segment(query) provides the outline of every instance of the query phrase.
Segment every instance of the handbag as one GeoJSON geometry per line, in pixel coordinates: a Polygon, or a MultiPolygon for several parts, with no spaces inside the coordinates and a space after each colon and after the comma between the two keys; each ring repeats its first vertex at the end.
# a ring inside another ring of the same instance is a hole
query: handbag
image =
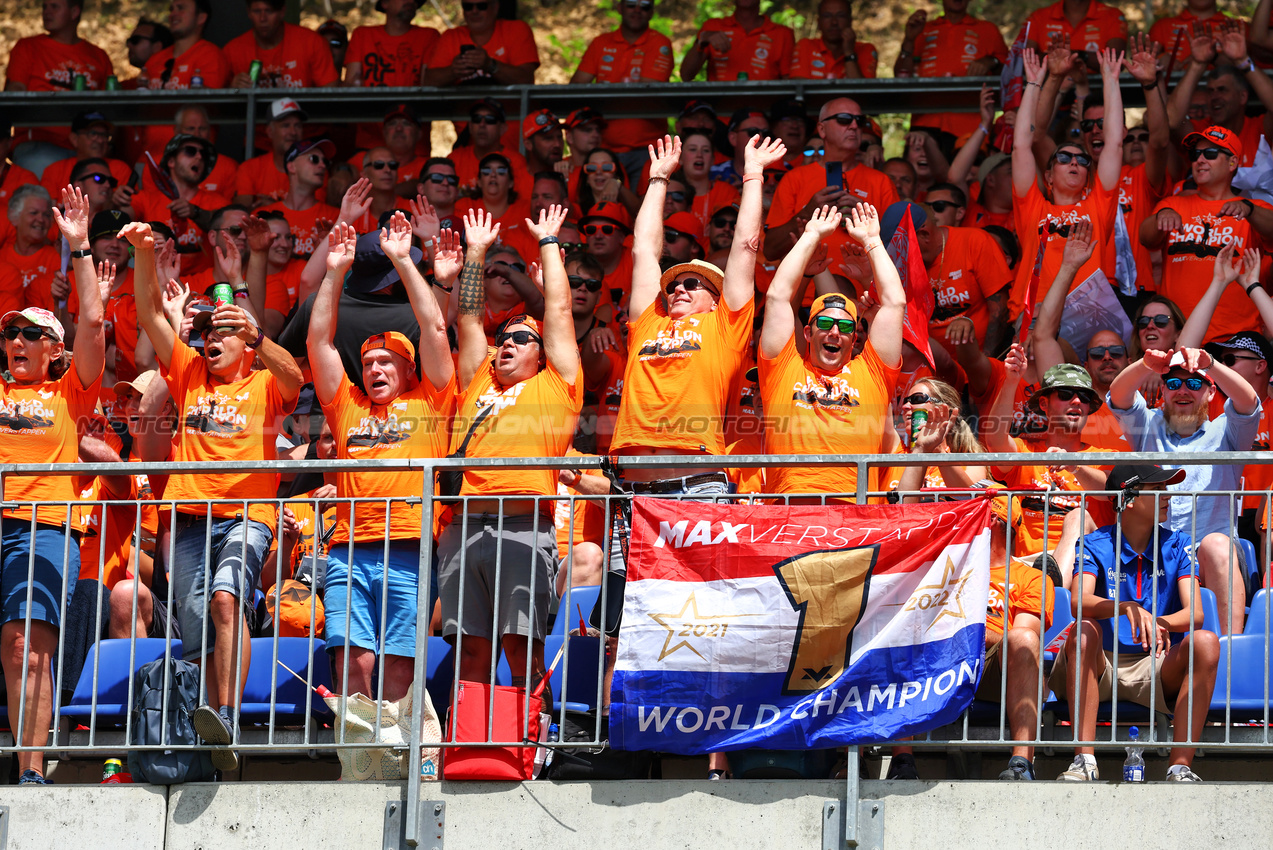
{"type": "MultiPolygon", "coordinates": [[[[460,469],[445,469],[438,472],[439,496],[458,497],[462,489],[464,471],[460,469]]],[[[446,458],[465,458],[467,448],[477,429],[481,424],[495,409],[496,405],[492,404],[480,412],[474,419],[464,439],[458,448],[446,458]]]]}

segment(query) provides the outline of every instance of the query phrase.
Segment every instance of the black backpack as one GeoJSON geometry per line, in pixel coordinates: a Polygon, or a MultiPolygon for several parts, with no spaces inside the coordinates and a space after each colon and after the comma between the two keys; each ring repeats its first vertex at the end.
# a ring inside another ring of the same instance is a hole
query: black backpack
{"type": "MultiPolygon", "coordinates": [[[[175,747],[201,744],[192,723],[192,715],[200,704],[200,671],[198,666],[177,658],[160,659],[141,665],[136,674],[130,745],[157,745],[164,743],[175,747]],[[165,716],[165,681],[167,686],[167,711],[165,716]]],[[[168,749],[164,750],[129,750],[127,768],[137,782],[165,785],[189,782],[212,781],[216,776],[208,750],[168,749]]]]}

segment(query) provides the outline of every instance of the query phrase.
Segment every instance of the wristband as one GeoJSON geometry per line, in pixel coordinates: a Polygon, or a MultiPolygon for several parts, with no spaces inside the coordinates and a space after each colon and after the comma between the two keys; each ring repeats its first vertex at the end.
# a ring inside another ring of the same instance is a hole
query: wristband
{"type": "Polygon", "coordinates": [[[1248,56],[1243,63],[1236,66],[1239,71],[1245,73],[1253,71],[1255,68],[1253,60],[1248,56]]]}
{"type": "Polygon", "coordinates": [[[248,288],[242,288],[240,289],[233,289],[233,295],[235,299],[240,298],[247,299],[250,297],[248,288]]]}
{"type": "Polygon", "coordinates": [[[91,250],[83,249],[70,251],[70,257],[76,259],[80,259],[88,257],[91,257],[91,250]]]}
{"type": "Polygon", "coordinates": [[[743,176],[742,181],[744,184],[751,181],[763,181],[764,177],[763,174],[758,175],[756,174],[747,174],[743,176]]]}
{"type": "Polygon", "coordinates": [[[1141,86],[1143,90],[1148,91],[1158,88],[1158,82],[1156,78],[1155,80],[1149,83],[1142,83],[1141,86]]]}
{"type": "Polygon", "coordinates": [[[265,337],[263,329],[258,328],[258,336],[252,343],[246,343],[247,349],[256,350],[261,345],[265,337]]]}
{"type": "Polygon", "coordinates": [[[540,239],[538,244],[541,248],[547,245],[555,245],[560,243],[556,236],[545,236],[540,239]]]}
{"type": "Polygon", "coordinates": [[[664,177],[650,177],[647,181],[647,186],[656,183],[661,183],[665,185],[668,183],[668,179],[664,177]]]}
{"type": "Polygon", "coordinates": [[[846,53],[844,57],[846,60],[856,62],[858,57],[856,53],[846,53]]]}
{"type": "Polygon", "coordinates": [[[983,124],[979,124],[979,128],[984,135],[989,136],[991,132],[989,128],[988,128],[983,124]]]}
{"type": "Polygon", "coordinates": [[[1247,215],[1249,216],[1253,213],[1255,208],[1253,202],[1248,199],[1239,199],[1246,204],[1248,210],[1247,215]]]}
{"type": "Polygon", "coordinates": [[[878,241],[866,246],[865,249],[867,252],[876,248],[881,248],[885,247],[883,241],[878,241]]]}
{"type": "Polygon", "coordinates": [[[1257,280],[1256,282],[1247,287],[1245,291],[1249,297],[1253,291],[1261,286],[1261,283],[1257,280]]]}

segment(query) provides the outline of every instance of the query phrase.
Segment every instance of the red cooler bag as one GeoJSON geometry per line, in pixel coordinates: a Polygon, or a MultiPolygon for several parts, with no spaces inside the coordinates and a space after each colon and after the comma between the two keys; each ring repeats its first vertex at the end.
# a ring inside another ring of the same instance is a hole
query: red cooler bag
{"type": "Polygon", "coordinates": [[[534,761],[540,735],[540,715],[544,707],[538,691],[528,696],[524,689],[465,681],[458,681],[456,701],[450,720],[448,740],[460,742],[509,741],[524,741],[525,747],[479,747],[447,746],[443,748],[443,779],[450,780],[526,781],[533,777],[534,761]]]}

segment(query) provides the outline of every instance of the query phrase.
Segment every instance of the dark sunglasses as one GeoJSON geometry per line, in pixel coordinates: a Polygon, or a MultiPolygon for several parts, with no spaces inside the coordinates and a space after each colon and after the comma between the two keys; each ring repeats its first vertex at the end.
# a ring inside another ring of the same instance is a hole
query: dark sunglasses
{"type": "Polygon", "coordinates": [[[327,159],[322,154],[316,153],[312,153],[307,156],[310,163],[317,165],[320,164],[327,165],[327,159]]]}
{"type": "Polygon", "coordinates": [[[16,340],[20,334],[26,340],[32,342],[38,341],[48,336],[44,330],[38,326],[30,325],[20,327],[12,325],[5,327],[3,333],[4,338],[10,341],[16,340]]]}
{"type": "Polygon", "coordinates": [[[203,148],[197,145],[186,145],[181,148],[181,153],[189,157],[198,156],[202,157],[204,153],[203,148]]]}
{"type": "Polygon", "coordinates": [[[1225,352],[1216,357],[1224,366],[1233,368],[1239,360],[1254,361],[1259,361],[1265,359],[1257,356],[1249,356],[1239,355],[1229,352],[1225,352]]]}
{"type": "Polygon", "coordinates": [[[492,265],[503,265],[514,269],[524,274],[526,270],[526,264],[520,261],[516,261],[510,262],[501,260],[497,260],[492,265]]]}
{"type": "Polygon", "coordinates": [[[1097,119],[1084,119],[1080,121],[1080,128],[1082,132],[1090,132],[1095,128],[1103,128],[1103,118],[1097,119]]]}
{"type": "Polygon", "coordinates": [[[674,243],[684,238],[689,238],[686,234],[673,230],[665,230],[664,235],[664,239],[665,243],[674,243]]]}
{"type": "Polygon", "coordinates": [[[494,175],[501,176],[505,176],[509,174],[509,168],[506,166],[486,166],[481,168],[479,172],[481,176],[490,176],[494,175]]]}
{"type": "Polygon", "coordinates": [[[712,226],[716,228],[732,228],[736,227],[736,218],[725,216],[720,216],[712,218],[711,222],[712,226]]]}
{"type": "Polygon", "coordinates": [[[1192,391],[1199,391],[1207,384],[1203,378],[1195,377],[1182,378],[1176,377],[1164,379],[1163,383],[1166,388],[1171,391],[1179,390],[1183,385],[1192,391]]]}
{"type": "Polygon", "coordinates": [[[431,173],[424,176],[423,180],[436,184],[446,184],[452,186],[458,186],[459,180],[458,176],[453,174],[431,173]]]}
{"type": "Polygon", "coordinates": [[[1091,166],[1092,160],[1090,156],[1085,153],[1068,151],[1059,151],[1054,154],[1055,161],[1061,164],[1068,164],[1072,161],[1083,167],[1087,168],[1091,166]]]}
{"type": "Polygon", "coordinates": [[[1228,151],[1215,147],[1200,148],[1194,147],[1188,153],[1189,162],[1196,162],[1200,157],[1204,157],[1209,161],[1214,161],[1222,154],[1231,155],[1228,151]]]}
{"type": "Polygon", "coordinates": [[[97,184],[107,183],[112,188],[117,187],[118,182],[113,176],[99,173],[85,174],[79,179],[82,181],[88,181],[97,184]]]}
{"type": "Polygon", "coordinates": [[[559,243],[559,248],[567,253],[570,253],[576,251],[583,251],[586,247],[586,243],[578,242],[563,242],[565,241],[559,243]]]}
{"type": "Polygon", "coordinates": [[[394,160],[385,161],[383,160],[376,160],[365,164],[374,170],[381,170],[387,168],[394,171],[398,170],[399,166],[399,162],[394,160]]]}
{"type": "Polygon", "coordinates": [[[1134,133],[1129,133],[1124,140],[1125,144],[1133,142],[1146,143],[1149,141],[1149,133],[1145,131],[1134,133]]]}
{"type": "Polygon", "coordinates": [[[613,225],[609,224],[596,225],[598,224],[587,224],[582,227],[582,232],[589,236],[594,235],[599,231],[606,235],[610,235],[614,233],[617,228],[613,225]]]}
{"type": "Polygon", "coordinates": [[[869,119],[865,114],[845,113],[839,113],[825,117],[824,121],[834,121],[841,126],[849,126],[855,124],[861,127],[867,127],[871,124],[869,119]]]}
{"type": "Polygon", "coordinates": [[[471,116],[471,123],[481,125],[493,126],[500,123],[501,119],[494,115],[486,114],[471,116]]]}
{"type": "Polygon", "coordinates": [[[935,212],[942,213],[948,209],[957,209],[960,205],[953,201],[945,200],[936,200],[927,202],[935,212]]]}
{"type": "Polygon", "coordinates": [[[221,228],[223,230],[233,237],[240,237],[244,232],[244,228],[240,225],[232,225],[232,226],[221,228]]]}
{"type": "Polygon", "coordinates": [[[1137,318],[1136,323],[1137,329],[1144,329],[1148,327],[1151,322],[1159,328],[1166,328],[1172,321],[1172,317],[1166,313],[1152,316],[1143,315],[1137,318]]]}
{"type": "Polygon", "coordinates": [[[592,278],[588,278],[578,275],[569,275],[568,278],[569,285],[572,290],[577,289],[581,286],[585,287],[590,292],[595,293],[600,291],[603,284],[603,280],[592,278]]]}
{"type": "Polygon", "coordinates": [[[136,46],[143,41],[154,42],[158,40],[154,38],[138,34],[134,34],[125,40],[128,46],[136,46]]]}
{"type": "Polygon", "coordinates": [[[915,406],[937,401],[938,400],[924,392],[915,392],[901,400],[905,403],[915,406]]]}
{"type": "Polygon", "coordinates": [[[501,346],[510,339],[517,345],[521,346],[533,341],[542,344],[542,339],[531,331],[525,330],[520,330],[498,334],[496,340],[496,345],[501,346]]]}
{"type": "Polygon", "coordinates": [[[686,201],[687,197],[687,192],[674,190],[666,192],[666,197],[677,203],[682,203],[686,201]]]}
{"type": "Polygon", "coordinates": [[[762,140],[767,140],[775,138],[774,134],[769,130],[760,128],[752,127],[743,130],[749,138],[757,136],[760,136],[762,140]]]}
{"type": "Polygon", "coordinates": [[[1084,398],[1085,393],[1081,390],[1070,388],[1058,388],[1051,391],[1061,402],[1068,402],[1078,398],[1084,398]]]}
{"type": "Polygon", "coordinates": [[[698,278],[691,277],[688,278],[670,281],[665,287],[665,291],[667,295],[672,295],[679,286],[687,292],[693,292],[703,288],[714,295],[719,295],[716,289],[705,281],[698,278]]]}
{"type": "Polygon", "coordinates": [[[654,6],[653,0],[628,0],[622,4],[626,9],[638,9],[642,11],[652,11],[654,6]]]}
{"type": "Polygon", "coordinates": [[[1088,359],[1104,359],[1107,353],[1110,357],[1117,358],[1126,357],[1126,347],[1122,345],[1113,345],[1111,346],[1104,346],[1092,347],[1087,350],[1087,355],[1088,359]]]}
{"type": "Polygon", "coordinates": [[[482,11],[486,11],[489,6],[489,2],[462,2],[461,4],[463,12],[482,11]]]}
{"type": "MultiPolygon", "coordinates": [[[[857,323],[852,319],[844,319],[825,316],[816,316],[813,321],[816,329],[822,331],[830,331],[832,327],[836,327],[841,335],[845,335],[854,334],[857,323]]],[[[922,402],[912,402],[915,403],[924,403],[922,402]]]]}
{"type": "Polygon", "coordinates": [[[612,162],[606,162],[604,163],[589,163],[584,166],[585,173],[609,173],[615,171],[615,164],[612,162]]]}

